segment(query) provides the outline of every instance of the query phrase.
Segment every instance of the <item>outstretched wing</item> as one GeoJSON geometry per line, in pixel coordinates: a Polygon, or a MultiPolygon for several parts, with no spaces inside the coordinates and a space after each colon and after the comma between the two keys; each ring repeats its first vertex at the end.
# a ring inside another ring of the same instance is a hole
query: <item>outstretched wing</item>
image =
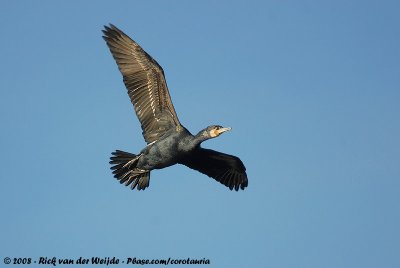
{"type": "Polygon", "coordinates": [[[128,91],[128,94],[134,107],[142,128],[144,137],[147,143],[154,141],[161,137],[165,132],[174,127],[180,128],[181,126],[172,103],[168,90],[162,67],[136,43],[114,25],[110,24],[110,27],[105,26],[104,35],[103,37],[107,44],[123,76],[123,80],[128,91]]]}
{"type": "Polygon", "coordinates": [[[248,180],[245,167],[242,162],[238,157],[226,154],[212,150],[199,147],[191,154],[183,159],[179,163],[184,165],[192,169],[196,170],[213,178],[231,189],[239,190],[239,188],[243,190],[248,186],[248,180]]]}

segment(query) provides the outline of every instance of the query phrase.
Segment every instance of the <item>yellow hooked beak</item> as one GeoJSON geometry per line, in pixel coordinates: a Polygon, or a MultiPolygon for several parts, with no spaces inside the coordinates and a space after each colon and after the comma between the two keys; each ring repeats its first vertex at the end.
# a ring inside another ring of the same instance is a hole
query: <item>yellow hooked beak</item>
{"type": "Polygon", "coordinates": [[[231,130],[231,128],[229,127],[224,127],[220,128],[214,128],[214,129],[210,131],[210,135],[212,139],[213,138],[216,137],[225,132],[231,130]]]}
{"type": "Polygon", "coordinates": [[[219,135],[223,133],[231,130],[233,128],[229,127],[225,127],[221,128],[217,130],[216,130],[218,134],[219,135]]]}

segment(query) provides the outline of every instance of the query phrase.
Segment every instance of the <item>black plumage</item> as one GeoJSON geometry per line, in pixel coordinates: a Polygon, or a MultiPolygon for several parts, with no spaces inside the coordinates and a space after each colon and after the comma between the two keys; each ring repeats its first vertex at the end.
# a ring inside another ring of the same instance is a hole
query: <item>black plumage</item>
{"type": "Polygon", "coordinates": [[[142,127],[144,139],[149,144],[137,155],[118,150],[112,153],[111,162],[114,176],[122,183],[134,189],[142,190],[149,186],[151,170],[164,168],[176,164],[181,164],[198,171],[211,177],[233,190],[245,189],[248,185],[248,181],[245,167],[238,157],[203,148],[199,145],[204,141],[216,137],[230,129],[215,124],[200,131],[197,135],[193,135],[184,127],[180,123],[170,97],[162,67],[134,41],[112,24],[103,30],[105,40],[116,62],[121,73],[130,98],[142,127]]]}

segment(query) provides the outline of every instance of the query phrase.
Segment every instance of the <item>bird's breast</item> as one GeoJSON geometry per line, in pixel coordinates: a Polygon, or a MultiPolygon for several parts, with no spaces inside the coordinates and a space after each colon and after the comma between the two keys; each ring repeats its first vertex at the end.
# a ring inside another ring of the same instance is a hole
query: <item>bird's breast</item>
{"type": "Polygon", "coordinates": [[[170,166],[176,164],[179,160],[182,153],[179,149],[179,142],[172,137],[167,137],[169,138],[159,140],[155,142],[155,143],[151,145],[146,147],[142,152],[143,155],[139,161],[139,165],[140,165],[145,169],[151,170],[152,169],[159,169],[170,166]]]}

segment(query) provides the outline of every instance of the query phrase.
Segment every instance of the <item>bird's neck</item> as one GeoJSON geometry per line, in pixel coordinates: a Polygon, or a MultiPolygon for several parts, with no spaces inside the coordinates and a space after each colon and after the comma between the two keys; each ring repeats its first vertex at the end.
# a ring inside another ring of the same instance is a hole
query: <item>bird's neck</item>
{"type": "Polygon", "coordinates": [[[205,130],[201,130],[198,134],[195,135],[193,140],[192,141],[195,146],[199,145],[204,141],[210,139],[208,138],[211,138],[204,134],[205,130]]]}

